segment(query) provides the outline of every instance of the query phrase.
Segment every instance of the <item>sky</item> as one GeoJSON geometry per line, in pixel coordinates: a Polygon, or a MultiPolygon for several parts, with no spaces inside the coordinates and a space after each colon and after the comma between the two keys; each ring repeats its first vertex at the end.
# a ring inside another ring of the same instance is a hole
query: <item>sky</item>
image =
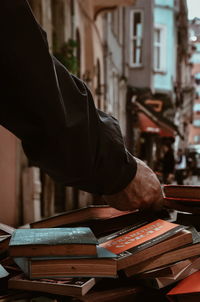
{"type": "Polygon", "coordinates": [[[193,19],[195,17],[199,17],[200,19],[200,0],[187,0],[188,12],[188,17],[189,19],[193,19]]]}

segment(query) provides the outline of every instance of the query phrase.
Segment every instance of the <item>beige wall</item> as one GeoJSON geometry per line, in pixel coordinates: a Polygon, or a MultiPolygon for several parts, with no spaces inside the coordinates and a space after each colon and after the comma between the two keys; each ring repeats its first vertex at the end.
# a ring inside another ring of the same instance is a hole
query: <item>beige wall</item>
{"type": "Polygon", "coordinates": [[[17,195],[18,197],[17,181],[18,177],[17,176],[18,171],[17,170],[17,157],[18,145],[19,143],[16,137],[9,132],[4,128],[0,126],[0,185],[0,222],[5,223],[12,226],[16,226],[18,223],[18,214],[20,209],[18,208],[17,195]]]}

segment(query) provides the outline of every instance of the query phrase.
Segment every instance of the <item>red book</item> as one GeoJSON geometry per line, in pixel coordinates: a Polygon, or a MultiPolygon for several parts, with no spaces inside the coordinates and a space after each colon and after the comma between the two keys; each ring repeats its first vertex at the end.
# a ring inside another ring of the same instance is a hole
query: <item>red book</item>
{"type": "Polygon", "coordinates": [[[198,271],[187,277],[181,281],[173,288],[167,293],[167,297],[169,298],[169,301],[200,301],[200,271],[198,271]]]}
{"type": "Polygon", "coordinates": [[[163,188],[164,193],[165,197],[168,197],[184,199],[196,199],[200,201],[200,186],[184,185],[164,185],[163,188]]]}
{"type": "Polygon", "coordinates": [[[150,246],[155,244],[159,241],[166,240],[166,237],[161,237],[165,234],[168,234],[167,238],[175,234],[174,230],[179,231],[183,228],[179,225],[160,219],[158,219],[150,223],[144,225],[138,228],[128,231],[123,234],[116,234],[113,239],[112,235],[105,237],[105,239],[100,241],[100,246],[101,246],[118,255],[119,254],[134,247],[137,252],[144,243],[146,249],[150,244],[150,246]],[[155,240],[159,238],[159,240],[155,240]]]}

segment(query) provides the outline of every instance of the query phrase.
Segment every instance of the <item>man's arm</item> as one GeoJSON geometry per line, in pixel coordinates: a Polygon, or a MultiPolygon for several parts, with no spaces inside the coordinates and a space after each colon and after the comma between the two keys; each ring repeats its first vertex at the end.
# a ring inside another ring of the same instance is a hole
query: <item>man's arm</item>
{"type": "MultiPolygon", "coordinates": [[[[41,168],[55,180],[67,185],[76,187],[89,192],[98,194],[111,195],[121,192],[131,183],[138,184],[131,192],[130,204],[133,202],[132,194],[136,194],[139,199],[144,202],[143,190],[138,191],[144,184],[145,179],[137,168],[136,160],[125,148],[117,120],[96,109],[90,91],[83,82],[68,72],[64,66],[51,56],[48,49],[48,44],[40,27],[35,20],[29,7],[25,0],[1,0],[0,28],[2,43],[0,51],[0,64],[1,68],[0,83],[1,98],[0,107],[0,123],[21,139],[25,153],[32,162],[41,168]]],[[[152,195],[155,190],[150,185],[148,193],[152,195]]]]}

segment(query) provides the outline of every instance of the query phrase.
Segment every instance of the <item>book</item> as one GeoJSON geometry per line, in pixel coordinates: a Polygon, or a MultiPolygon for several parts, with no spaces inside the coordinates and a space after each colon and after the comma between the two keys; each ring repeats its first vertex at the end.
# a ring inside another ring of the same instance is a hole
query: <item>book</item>
{"type": "Polygon", "coordinates": [[[191,232],[184,230],[184,226],[183,226],[160,219],[158,219],[155,221],[150,223],[137,225],[135,226],[126,228],[120,231],[110,235],[104,237],[99,239],[99,245],[118,255],[117,259],[117,263],[118,271],[122,269],[150,258],[160,254],[164,252],[188,243],[192,242],[192,236],[191,232]],[[166,240],[171,237],[170,241],[166,240]]]}
{"type": "Polygon", "coordinates": [[[178,283],[175,287],[174,287],[167,293],[167,297],[168,297],[170,301],[178,301],[182,302],[187,301],[199,301],[200,297],[200,281],[199,283],[200,277],[200,271],[197,271],[179,282],[178,283]]]}
{"type": "Polygon", "coordinates": [[[186,212],[196,214],[200,214],[200,200],[196,199],[177,198],[169,197],[165,197],[163,198],[164,202],[164,206],[169,209],[174,209],[178,211],[186,212]]]}
{"type": "Polygon", "coordinates": [[[16,229],[12,235],[9,245],[9,253],[11,257],[20,257],[45,256],[51,256],[82,255],[96,255],[96,246],[98,242],[92,231],[86,227],[78,227],[76,228],[52,228],[30,229],[16,229]]]}
{"type": "Polygon", "coordinates": [[[97,290],[93,290],[93,289],[84,296],[73,300],[73,302],[124,302],[145,301],[140,299],[141,297],[141,293],[143,289],[141,287],[132,285],[133,286],[129,285],[125,286],[119,286],[118,288],[114,288],[97,290]]]}
{"type": "Polygon", "coordinates": [[[154,269],[149,271],[144,272],[136,276],[139,278],[152,278],[170,276],[174,277],[178,274],[183,270],[192,264],[197,260],[199,259],[198,255],[197,257],[194,257],[180,261],[177,262],[163,267],[154,269]]]}
{"type": "Polygon", "coordinates": [[[169,197],[164,197],[164,199],[165,205],[167,201],[170,205],[170,202],[174,202],[179,203],[182,205],[194,207],[200,207],[200,199],[185,198],[169,197]]]}
{"type": "Polygon", "coordinates": [[[24,274],[20,274],[18,275],[10,278],[8,282],[8,288],[29,291],[35,291],[49,293],[58,295],[71,296],[82,296],[84,295],[94,286],[96,282],[95,278],[77,278],[53,279],[45,279],[31,280],[27,278],[24,274]]]}
{"type": "Polygon", "coordinates": [[[101,205],[96,206],[91,206],[71,211],[64,212],[30,224],[30,228],[59,227],[69,227],[86,226],[91,228],[96,237],[100,237],[110,233],[121,229],[129,225],[133,225],[142,221],[151,221],[155,220],[159,218],[167,220],[171,219],[170,213],[167,209],[163,209],[157,212],[143,211],[136,210],[132,211],[120,211],[109,206],[101,205]]]}
{"type": "Polygon", "coordinates": [[[0,259],[0,264],[4,266],[9,266],[14,264],[13,258],[11,258],[11,257],[6,255],[3,259],[0,259]]]}
{"type": "Polygon", "coordinates": [[[12,235],[12,234],[14,231],[16,229],[8,225],[1,223],[0,224],[0,235],[12,235]]]}
{"type": "Polygon", "coordinates": [[[0,266],[0,290],[3,290],[7,288],[7,282],[9,277],[9,273],[1,264],[0,266]]]}
{"type": "Polygon", "coordinates": [[[165,197],[179,198],[190,199],[196,199],[200,200],[200,186],[186,185],[164,185],[163,188],[163,190],[165,197]]]}
{"type": "Polygon", "coordinates": [[[80,257],[66,257],[62,256],[58,257],[22,257],[14,258],[16,263],[22,270],[28,278],[32,279],[55,278],[78,277],[117,277],[117,265],[115,259],[116,255],[105,249],[101,247],[97,247],[97,254],[96,258],[84,256],[80,257]]]}
{"type": "Polygon", "coordinates": [[[194,257],[194,259],[187,259],[186,262],[182,261],[179,263],[172,265],[172,268],[174,265],[176,273],[171,273],[159,276],[160,275],[154,276],[156,277],[150,276],[148,276],[148,272],[145,277],[145,273],[141,278],[142,282],[143,285],[154,288],[159,289],[163,288],[179,281],[189,276],[200,269],[200,257],[194,257]],[[188,262],[187,264],[185,263],[188,262]]]}
{"type": "MultiPolygon", "coordinates": [[[[39,293],[35,294],[32,292],[16,290],[7,290],[2,293],[0,293],[0,302],[12,302],[16,301],[21,302],[28,302],[28,301],[32,302],[34,301],[34,297],[38,295],[38,294],[39,293]]],[[[52,301],[55,302],[56,302],[56,300],[52,301]]]]}
{"type": "Polygon", "coordinates": [[[0,254],[1,254],[7,251],[8,249],[11,236],[12,235],[0,235],[0,254]]]}
{"type": "Polygon", "coordinates": [[[193,242],[184,246],[180,247],[179,248],[162,254],[154,257],[150,259],[129,267],[125,268],[124,271],[126,276],[129,277],[147,271],[157,268],[165,266],[182,260],[200,255],[200,235],[193,226],[188,229],[192,232],[193,240],[193,242]]]}
{"type": "Polygon", "coordinates": [[[130,266],[135,265],[149,259],[167,252],[178,248],[182,246],[184,246],[192,241],[192,236],[190,231],[186,230],[183,230],[169,238],[156,244],[156,245],[140,251],[139,253],[135,254],[136,253],[131,253],[131,251],[125,252],[119,255],[119,258],[117,259],[118,265],[118,270],[120,270],[130,266]]]}
{"type": "Polygon", "coordinates": [[[191,225],[195,227],[197,231],[200,231],[200,223],[199,214],[186,212],[179,211],[175,211],[177,212],[176,223],[181,224],[187,226],[191,226],[191,225]]]}
{"type": "Polygon", "coordinates": [[[147,210],[140,211],[136,211],[124,214],[119,216],[102,219],[95,219],[88,221],[85,225],[89,226],[92,230],[97,238],[108,235],[109,234],[114,232],[119,231],[124,228],[130,226],[137,225],[141,223],[148,223],[157,219],[161,219],[169,221],[173,220],[171,212],[168,210],[164,209],[162,210],[157,212],[145,211],[147,210]]]}
{"type": "MultiPolygon", "coordinates": [[[[63,212],[59,214],[54,215],[50,217],[42,219],[41,220],[30,223],[30,228],[47,228],[58,227],[76,223],[80,223],[84,221],[88,221],[92,219],[103,219],[107,218],[116,217],[130,213],[130,211],[121,211],[107,205],[91,205],[89,206],[74,210],[63,212]]],[[[134,212],[136,211],[131,211],[134,212]]]]}
{"type": "Polygon", "coordinates": [[[6,277],[8,277],[9,273],[6,271],[2,265],[0,265],[0,279],[2,279],[6,277]]]}

